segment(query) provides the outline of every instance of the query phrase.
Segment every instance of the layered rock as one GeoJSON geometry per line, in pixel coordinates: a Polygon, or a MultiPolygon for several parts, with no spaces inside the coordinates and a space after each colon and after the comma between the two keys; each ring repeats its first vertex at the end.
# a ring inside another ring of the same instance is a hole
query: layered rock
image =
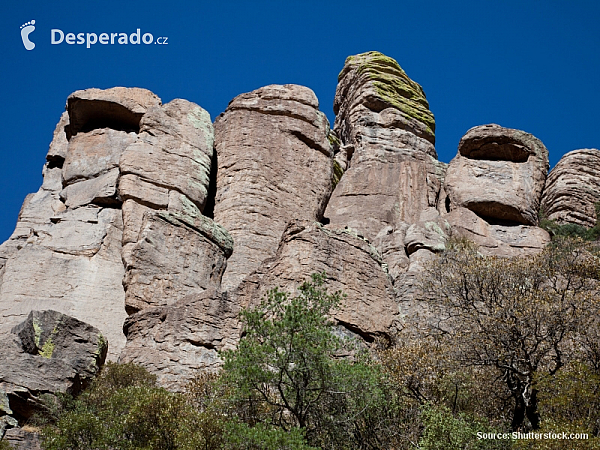
{"type": "Polygon", "coordinates": [[[126,293],[125,303],[128,312],[132,313],[151,306],[161,306],[173,303],[184,296],[219,287],[226,259],[231,253],[232,242],[228,232],[201,214],[207,200],[210,177],[214,136],[209,114],[197,105],[185,100],[177,99],[162,107],[151,107],[140,121],[140,136],[121,155],[119,163],[120,173],[119,194],[123,203],[123,258],[126,273],[123,282],[126,293]]]}
{"type": "Polygon", "coordinates": [[[218,354],[220,350],[233,349],[237,345],[241,332],[239,317],[239,303],[226,294],[213,289],[181,298],[171,305],[146,309],[129,317],[126,321],[124,327],[128,342],[121,356],[120,362],[132,362],[143,365],[146,369],[157,376],[160,385],[174,391],[181,391],[192,378],[200,371],[215,371],[221,366],[222,362],[218,354]]]}
{"type": "Polygon", "coordinates": [[[126,275],[123,282],[127,289],[126,308],[131,313],[150,307],[172,304],[184,296],[219,287],[226,264],[226,260],[232,251],[233,243],[227,231],[206,217],[196,221],[186,215],[164,212],[147,212],[143,217],[138,242],[133,245],[127,257],[126,275]]]}
{"type": "Polygon", "coordinates": [[[491,124],[471,128],[460,141],[457,155],[449,164],[444,185],[447,194],[446,207],[449,213],[445,218],[451,226],[454,235],[465,237],[480,245],[483,254],[507,257],[524,256],[540,252],[550,240],[549,234],[538,226],[538,212],[548,166],[548,152],[540,140],[525,132],[491,124]]]}
{"type": "Polygon", "coordinates": [[[222,282],[225,289],[233,289],[265,259],[274,255],[283,231],[289,221],[295,219],[320,220],[332,189],[333,167],[333,151],[328,138],[329,125],[325,115],[318,110],[318,101],[311,89],[294,85],[271,85],[239,96],[232,100],[224,113],[215,122],[215,143],[218,162],[217,191],[213,218],[230,232],[235,243],[233,255],[230,259],[222,282]]]}
{"type": "Polygon", "coordinates": [[[540,140],[525,132],[491,124],[471,128],[460,141],[457,156],[449,163],[444,185],[450,204],[450,208],[463,207],[492,222],[509,222],[527,225],[537,225],[540,202],[549,166],[547,150],[540,140]]]}
{"type": "Polygon", "coordinates": [[[451,226],[453,235],[467,238],[480,246],[480,254],[507,257],[515,257],[532,255],[541,252],[550,241],[550,236],[548,232],[539,227],[523,225],[508,225],[490,224],[469,209],[458,207],[445,217],[451,226]]]}
{"type": "Polygon", "coordinates": [[[136,140],[141,116],[152,106],[160,104],[160,99],[145,89],[113,88],[103,91],[95,89],[75,92],[67,99],[67,109],[56,128],[43,172],[44,181],[39,191],[27,197],[21,210],[15,231],[7,242],[0,247],[0,261],[4,260],[0,272],[0,315],[6,318],[0,326],[0,333],[6,332],[33,310],[54,309],[89,323],[101,330],[111,342],[109,357],[115,360],[126,342],[121,328],[125,317],[123,280],[124,272],[121,247],[123,223],[117,189],[119,172],[118,165],[120,156],[126,148],[136,140]]]}
{"type": "Polygon", "coordinates": [[[596,149],[583,149],[572,151],[564,155],[548,175],[546,182],[541,204],[541,209],[546,217],[561,224],[571,223],[587,227],[593,227],[597,220],[596,204],[600,201],[600,151],[596,149]]]}
{"type": "Polygon", "coordinates": [[[338,323],[350,331],[359,335],[368,341],[372,341],[377,337],[387,336],[396,325],[399,313],[393,287],[377,249],[362,238],[347,230],[332,230],[314,222],[291,221],[283,234],[279,247],[275,256],[264,261],[259,268],[243,282],[235,293],[240,304],[246,306],[257,306],[268,291],[276,287],[288,292],[295,292],[297,287],[305,281],[310,280],[311,274],[325,272],[328,278],[325,288],[330,292],[342,291],[345,295],[339,307],[332,314],[338,323]]]}
{"type": "Polygon", "coordinates": [[[144,89],[114,88],[106,90],[92,89],[76,92],[68,97],[66,109],[55,131],[44,169],[44,182],[39,191],[26,197],[14,234],[0,248],[0,314],[5,318],[0,325],[0,333],[5,333],[34,309],[52,308],[90,323],[102,330],[111,343],[109,358],[116,361],[125,344],[122,326],[127,311],[134,312],[146,307],[171,303],[184,296],[219,286],[226,259],[231,253],[232,242],[226,231],[201,214],[207,200],[213,154],[213,129],[208,113],[193,103],[178,99],[162,106],[159,97],[144,89]]]}
{"type": "Polygon", "coordinates": [[[350,228],[370,241],[380,250],[394,280],[398,281],[411,267],[410,256],[418,250],[441,251],[449,229],[437,210],[443,193],[441,188],[445,172],[445,164],[438,161],[434,145],[435,122],[422,88],[408,77],[395,60],[376,52],[369,52],[348,58],[340,75],[334,103],[336,118],[334,129],[342,142],[336,159],[344,172],[333,193],[325,213],[332,229],[350,228]]]}
{"type": "Polygon", "coordinates": [[[0,354],[0,414],[7,423],[6,416],[10,416],[22,424],[39,408],[39,396],[45,393],[69,393],[75,395],[88,385],[104,363],[108,347],[106,339],[98,329],[67,315],[54,311],[32,311],[25,321],[13,328],[11,332],[2,336],[0,343],[2,350],[0,354]]]}

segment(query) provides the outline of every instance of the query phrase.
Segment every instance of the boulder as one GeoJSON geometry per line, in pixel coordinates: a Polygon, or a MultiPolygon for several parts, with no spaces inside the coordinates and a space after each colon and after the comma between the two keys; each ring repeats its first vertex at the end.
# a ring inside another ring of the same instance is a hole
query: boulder
{"type": "Polygon", "coordinates": [[[263,260],[275,254],[283,231],[291,219],[320,220],[332,189],[333,169],[333,150],[328,138],[329,124],[324,114],[318,110],[318,100],[310,89],[295,85],[271,85],[239,96],[232,100],[225,112],[215,121],[215,141],[218,165],[214,219],[229,231],[235,243],[233,255],[229,260],[223,279],[223,289],[232,289],[261,264],[263,260]]]}
{"type": "Polygon", "coordinates": [[[334,230],[323,227],[319,222],[292,221],[284,231],[279,247],[275,256],[264,261],[254,273],[247,277],[235,293],[239,303],[244,306],[256,306],[267,295],[268,291],[276,287],[288,292],[296,292],[297,287],[309,279],[313,273],[326,273],[328,280],[325,286],[330,293],[342,291],[345,295],[340,305],[332,314],[337,323],[349,331],[358,335],[368,342],[372,342],[375,338],[388,336],[393,330],[398,319],[398,308],[393,287],[382,260],[376,248],[349,230],[334,230]]]}
{"type": "MultiPolygon", "coordinates": [[[[208,113],[196,104],[177,98],[166,105],[150,108],[140,121],[140,134],[137,141],[128,147],[121,156],[119,166],[122,174],[133,174],[145,182],[184,194],[202,210],[206,202],[213,151],[213,127],[208,113]]],[[[128,192],[129,187],[123,187],[122,194],[136,196],[135,192],[128,192]]]]}
{"type": "Polygon", "coordinates": [[[38,409],[41,394],[69,393],[75,395],[87,386],[103,365],[107,354],[108,342],[99,330],[86,323],[56,311],[31,311],[26,320],[12,329],[10,333],[0,334],[0,344],[3,350],[0,354],[0,399],[5,398],[0,415],[10,415],[22,424],[38,409]]]}
{"type": "Polygon", "coordinates": [[[600,199],[600,149],[582,149],[572,151],[564,155],[549,174],[546,182],[541,204],[541,210],[544,216],[561,224],[571,223],[587,227],[593,227],[598,219],[596,210],[596,206],[600,199]]]}
{"type": "Polygon", "coordinates": [[[68,131],[68,138],[82,131],[86,132],[99,128],[107,128],[118,130],[139,132],[139,122],[149,107],[162,105],[160,98],[147,89],[116,87],[104,90],[93,88],[74,92],[68,97],[66,106],[70,119],[70,123],[68,131]]]}
{"type": "Polygon", "coordinates": [[[147,370],[156,375],[161,386],[174,391],[182,391],[190,380],[200,371],[217,371],[222,363],[218,351],[235,348],[240,337],[241,331],[239,319],[239,304],[226,294],[212,289],[200,293],[188,295],[167,306],[150,307],[128,317],[124,325],[124,330],[127,337],[127,344],[120,357],[120,362],[131,362],[143,365],[147,370]]]}
{"type": "Polygon", "coordinates": [[[537,225],[540,202],[549,165],[548,160],[548,151],[539,139],[526,132],[491,124],[471,128],[460,141],[457,155],[449,164],[444,184],[444,188],[448,196],[450,210],[459,207],[467,208],[491,223],[514,223],[526,225],[537,225]]]}

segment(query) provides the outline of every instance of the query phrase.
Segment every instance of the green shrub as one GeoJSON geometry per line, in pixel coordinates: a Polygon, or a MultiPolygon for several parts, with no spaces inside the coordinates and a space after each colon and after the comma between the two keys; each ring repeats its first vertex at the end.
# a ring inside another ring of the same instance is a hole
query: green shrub
{"type": "Polygon", "coordinates": [[[476,433],[489,433],[498,432],[498,430],[492,430],[489,425],[482,420],[473,418],[465,414],[454,415],[449,409],[443,406],[427,405],[423,411],[423,419],[424,431],[419,442],[418,448],[424,450],[462,450],[466,449],[473,450],[504,449],[510,448],[511,441],[480,439],[476,433]]]}
{"type": "Polygon", "coordinates": [[[189,405],[183,395],[172,393],[156,386],[156,378],[141,367],[131,364],[118,364],[108,363],[89,389],[74,400],[64,397],[45,398],[49,419],[43,431],[44,448],[48,450],[135,449],[156,450],[193,449],[200,440],[196,436],[198,432],[194,425],[197,421],[197,411],[189,405]]]}

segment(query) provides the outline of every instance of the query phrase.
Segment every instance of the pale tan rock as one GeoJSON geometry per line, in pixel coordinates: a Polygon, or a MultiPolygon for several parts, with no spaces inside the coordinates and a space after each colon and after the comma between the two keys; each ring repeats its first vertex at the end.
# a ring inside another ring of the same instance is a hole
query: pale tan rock
{"type": "Polygon", "coordinates": [[[123,235],[122,242],[124,246],[130,243],[136,243],[139,239],[139,234],[142,228],[143,219],[145,212],[152,212],[152,209],[139,203],[134,200],[129,199],[124,201],[122,206],[123,224],[123,235]]]}
{"type": "Polygon", "coordinates": [[[121,176],[119,183],[119,194],[123,203],[130,199],[134,199],[138,203],[146,205],[154,209],[166,209],[169,202],[169,190],[165,188],[152,183],[148,182],[137,176],[132,174],[126,174],[121,176]]]}
{"type": "Polygon", "coordinates": [[[208,290],[202,293],[187,296],[168,306],[148,308],[127,318],[124,327],[127,338],[127,343],[119,362],[131,362],[143,365],[146,369],[157,376],[160,385],[170,390],[182,391],[190,380],[200,371],[217,371],[222,364],[218,351],[236,348],[241,332],[241,324],[239,320],[239,304],[226,294],[213,290],[208,290]]]}
{"type": "MultiPolygon", "coordinates": [[[[123,282],[126,294],[126,309],[130,314],[152,306],[163,306],[172,304],[182,297],[194,293],[200,293],[208,289],[219,287],[226,262],[225,252],[204,233],[179,220],[169,213],[147,212],[144,216],[138,240],[131,248],[126,267],[126,273],[123,282]]],[[[222,229],[223,234],[228,233],[222,229]]]]}
{"type": "Polygon", "coordinates": [[[336,160],[344,172],[332,195],[325,212],[325,218],[329,220],[328,229],[348,228],[372,242],[381,254],[396,289],[400,292],[410,264],[410,255],[421,249],[431,252],[443,251],[448,233],[448,226],[441,217],[445,199],[442,187],[447,165],[438,161],[434,145],[435,121],[421,87],[409,78],[396,61],[378,52],[370,52],[348,57],[339,78],[333,110],[337,113],[334,129],[341,142],[336,160]]]}
{"type": "Polygon", "coordinates": [[[46,156],[46,161],[62,166],[68,152],[67,148],[68,148],[69,117],[68,112],[64,111],[55,129],[52,142],[51,142],[49,150],[46,156]]]}
{"type": "Polygon", "coordinates": [[[95,178],[78,182],[70,185],[61,191],[60,197],[68,208],[73,208],[90,204],[105,205],[114,205],[121,202],[117,198],[117,186],[119,179],[119,168],[114,168],[108,172],[95,178]]]}
{"type": "Polygon", "coordinates": [[[77,91],[70,95],[67,100],[67,108],[70,118],[70,134],[75,135],[81,131],[87,132],[97,128],[111,128],[117,130],[132,131],[139,132],[139,121],[148,108],[161,105],[161,99],[147,89],[116,87],[104,90],[94,88],[77,91]]]}
{"type": "Polygon", "coordinates": [[[63,168],[63,176],[64,184],[70,184],[83,179],[92,179],[117,167],[122,153],[128,146],[136,141],[137,137],[136,133],[128,133],[107,128],[93,130],[88,133],[80,133],[70,139],[63,168]]]}
{"type": "Polygon", "coordinates": [[[465,208],[457,208],[444,217],[452,227],[453,235],[467,238],[480,246],[480,252],[485,255],[491,255],[505,257],[514,257],[532,255],[540,253],[550,241],[550,236],[546,231],[538,227],[523,225],[510,226],[502,225],[491,225],[471,211],[465,208]]]}
{"type": "Polygon", "coordinates": [[[241,305],[257,305],[270,289],[278,287],[285,291],[294,292],[301,283],[310,279],[311,273],[326,272],[328,277],[326,287],[330,293],[340,290],[347,295],[343,299],[339,308],[333,312],[333,316],[341,326],[371,342],[377,336],[387,336],[395,326],[398,315],[398,309],[392,284],[389,278],[377,249],[348,230],[333,230],[323,227],[318,223],[294,221],[286,228],[275,256],[264,261],[258,269],[246,279],[235,293],[241,305]]]}
{"type": "Polygon", "coordinates": [[[213,130],[209,114],[196,104],[182,100],[175,100],[166,105],[152,108],[143,117],[140,124],[142,131],[137,141],[126,149],[122,154],[119,165],[122,174],[132,174],[147,182],[154,184],[166,189],[176,190],[184,194],[202,210],[206,201],[213,150],[213,130]]]}
{"type": "Polygon", "coordinates": [[[20,248],[5,261],[0,281],[0,332],[5,331],[24,319],[33,310],[53,309],[72,316],[91,324],[101,330],[110,341],[109,360],[116,360],[126,341],[121,328],[126,315],[124,307],[125,297],[122,283],[124,271],[121,255],[122,223],[120,211],[116,209],[78,208],[59,217],[57,223],[31,230],[29,236],[11,236],[11,241],[18,242],[20,248]],[[97,314],[100,308],[103,314],[97,314]]]}
{"type": "Polygon", "coordinates": [[[332,228],[348,227],[356,230],[370,240],[375,239],[381,231],[390,226],[394,229],[419,222],[422,211],[431,207],[436,208],[446,165],[437,161],[434,143],[435,122],[421,87],[409,78],[394,60],[376,51],[348,57],[346,63],[338,78],[339,82],[334,103],[334,110],[337,114],[334,130],[340,138],[348,156],[347,168],[333,193],[325,213],[332,228]]]}
{"type": "Polygon", "coordinates": [[[333,166],[333,152],[328,139],[329,125],[324,114],[317,110],[318,102],[311,89],[294,85],[274,86],[265,87],[236,97],[215,123],[216,147],[218,158],[217,191],[214,212],[215,220],[229,231],[235,242],[234,251],[228,262],[223,281],[224,289],[233,289],[265,259],[275,254],[283,231],[290,220],[297,219],[320,220],[332,188],[333,166]]]}
{"type": "Polygon", "coordinates": [[[463,207],[470,209],[488,221],[512,222],[527,225],[537,225],[539,206],[548,168],[548,152],[542,143],[532,135],[519,130],[509,129],[493,124],[471,128],[461,139],[457,155],[448,166],[444,187],[450,201],[450,208],[463,207]]]}
{"type": "Polygon", "coordinates": [[[571,223],[587,227],[592,227],[596,224],[597,216],[595,206],[600,200],[600,149],[579,149],[565,154],[548,175],[542,199],[541,209],[544,216],[551,220],[555,220],[560,224],[571,223]]]}

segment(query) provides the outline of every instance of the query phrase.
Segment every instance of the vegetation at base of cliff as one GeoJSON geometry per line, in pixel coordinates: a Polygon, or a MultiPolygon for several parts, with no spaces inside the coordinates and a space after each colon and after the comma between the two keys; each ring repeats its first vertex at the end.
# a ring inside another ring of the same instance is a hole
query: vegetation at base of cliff
{"type": "Polygon", "coordinates": [[[600,252],[594,244],[579,239],[563,238],[536,257],[506,259],[482,256],[469,241],[450,241],[447,249],[428,268],[420,288],[423,294],[420,315],[404,317],[404,326],[393,339],[394,344],[369,353],[362,342],[345,334],[329,316],[343,298],[341,292],[327,293],[325,274],[318,274],[298,288],[296,295],[274,289],[258,307],[242,311],[245,334],[236,350],[222,352],[224,370],[215,374],[199,373],[183,393],[171,393],[156,386],[156,378],[135,364],[107,364],[90,388],[77,398],[46,396],[46,412],[42,420],[45,449],[210,449],[218,450],[403,449],[549,449],[600,448],[600,303],[596,294],[600,285],[600,252]],[[478,439],[478,433],[532,432],[587,433],[587,441],[478,439]]]}
{"type": "Polygon", "coordinates": [[[590,438],[576,441],[544,440],[484,441],[484,448],[534,448],[541,449],[600,448],[600,415],[599,411],[600,377],[600,300],[598,296],[600,285],[600,250],[597,245],[578,238],[559,237],[539,255],[520,258],[487,257],[479,254],[475,245],[467,241],[450,241],[447,249],[423,274],[421,287],[423,307],[419,315],[406,318],[407,325],[397,346],[383,352],[383,361],[395,382],[416,405],[433,405],[440,409],[432,415],[425,410],[420,448],[478,448],[479,439],[467,444],[461,441],[469,429],[485,432],[486,426],[494,432],[585,433],[590,438]],[[423,445],[433,435],[438,446],[423,445]],[[428,417],[435,417],[435,424],[428,423],[428,417]]]}

